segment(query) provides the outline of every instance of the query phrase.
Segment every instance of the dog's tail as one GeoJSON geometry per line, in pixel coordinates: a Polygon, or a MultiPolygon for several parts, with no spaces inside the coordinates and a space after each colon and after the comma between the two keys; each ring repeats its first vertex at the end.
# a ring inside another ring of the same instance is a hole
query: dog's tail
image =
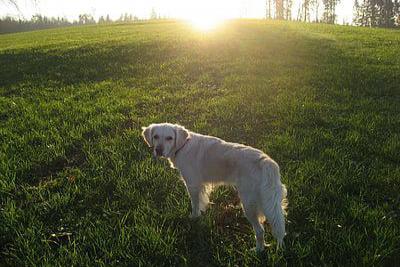
{"type": "Polygon", "coordinates": [[[281,183],[280,171],[278,164],[270,159],[266,159],[262,161],[262,165],[264,176],[260,194],[262,201],[262,210],[267,220],[271,226],[273,236],[277,239],[278,247],[283,247],[283,239],[285,235],[285,220],[286,210],[288,203],[286,198],[287,194],[287,190],[285,185],[281,183]]]}

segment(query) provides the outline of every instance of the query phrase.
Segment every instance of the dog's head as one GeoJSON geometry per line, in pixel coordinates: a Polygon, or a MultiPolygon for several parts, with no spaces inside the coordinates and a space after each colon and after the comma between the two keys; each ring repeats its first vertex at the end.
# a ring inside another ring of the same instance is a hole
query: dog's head
{"type": "Polygon", "coordinates": [[[145,141],[149,146],[149,147],[153,148],[153,152],[154,156],[164,157],[168,158],[174,156],[177,151],[184,146],[185,142],[189,137],[189,132],[182,126],[174,124],[166,123],[162,123],[158,124],[152,124],[146,127],[142,127],[142,135],[145,141]]]}

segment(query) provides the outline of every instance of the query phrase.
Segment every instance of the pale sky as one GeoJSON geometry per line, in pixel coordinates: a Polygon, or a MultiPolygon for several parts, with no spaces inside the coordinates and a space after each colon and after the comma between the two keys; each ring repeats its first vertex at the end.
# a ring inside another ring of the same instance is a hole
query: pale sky
{"type": "MultiPolygon", "coordinates": [[[[194,16],[200,19],[204,18],[215,17],[220,19],[227,18],[263,18],[265,15],[265,0],[111,0],[36,0],[36,2],[31,0],[18,0],[21,12],[26,19],[31,18],[32,15],[39,13],[51,17],[65,17],[71,20],[77,19],[79,14],[86,13],[92,14],[96,19],[100,16],[109,14],[112,19],[116,19],[123,13],[128,13],[143,18],[148,18],[153,7],[161,16],[176,18],[186,18],[194,16]]],[[[353,11],[353,0],[341,0],[341,4],[337,7],[338,23],[343,23],[343,21],[351,23],[353,11]]],[[[21,16],[13,6],[4,3],[8,0],[0,0],[0,16],[21,16]]],[[[293,9],[293,14],[295,17],[301,0],[294,0],[293,9]]]]}

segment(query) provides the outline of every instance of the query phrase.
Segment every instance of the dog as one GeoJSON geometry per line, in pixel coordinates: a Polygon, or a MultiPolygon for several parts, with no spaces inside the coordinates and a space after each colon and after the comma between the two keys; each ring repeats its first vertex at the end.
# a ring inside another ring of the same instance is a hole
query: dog
{"type": "Polygon", "coordinates": [[[261,151],[251,147],[239,144],[226,142],[219,138],[200,134],[189,131],[180,125],[167,123],[160,123],[142,127],[142,136],[149,147],[153,148],[153,156],[167,158],[172,168],[177,168],[182,177],[191,200],[191,218],[195,218],[201,215],[201,211],[205,211],[209,200],[209,194],[214,186],[223,184],[232,185],[236,187],[246,217],[254,229],[256,238],[256,251],[260,252],[264,250],[264,230],[263,223],[265,219],[270,223],[273,235],[276,239],[278,248],[283,246],[283,241],[285,234],[285,219],[287,203],[286,197],[287,191],[285,185],[281,183],[279,165],[267,155],[261,151]]]}

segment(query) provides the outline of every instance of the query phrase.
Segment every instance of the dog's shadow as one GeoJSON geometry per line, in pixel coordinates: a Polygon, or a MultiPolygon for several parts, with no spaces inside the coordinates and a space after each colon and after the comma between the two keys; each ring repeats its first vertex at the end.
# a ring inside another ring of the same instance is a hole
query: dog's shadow
{"type": "Polygon", "coordinates": [[[219,259],[214,258],[216,254],[223,258],[236,257],[235,261],[240,262],[244,264],[250,261],[256,265],[267,262],[267,253],[260,254],[250,250],[255,246],[253,229],[244,216],[237,193],[234,189],[226,187],[227,188],[220,188],[213,193],[211,197],[212,202],[206,211],[199,217],[194,219],[187,217],[174,218],[174,222],[183,232],[184,236],[183,249],[186,255],[187,263],[190,266],[211,266],[218,265],[219,259]]]}

